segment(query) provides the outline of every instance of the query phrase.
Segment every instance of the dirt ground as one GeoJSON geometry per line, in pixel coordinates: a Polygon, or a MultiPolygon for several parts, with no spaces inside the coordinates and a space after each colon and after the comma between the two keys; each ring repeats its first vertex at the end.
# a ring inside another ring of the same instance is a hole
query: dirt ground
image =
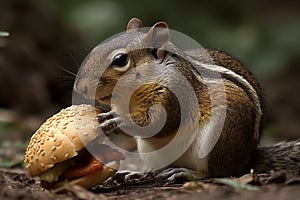
{"type": "MultiPolygon", "coordinates": [[[[270,200],[299,199],[300,195],[300,166],[298,172],[293,173],[286,171],[275,172],[267,174],[258,174],[250,173],[238,178],[228,178],[208,179],[177,184],[166,184],[155,179],[154,176],[146,176],[134,181],[130,181],[108,182],[89,190],[68,184],[64,188],[68,191],[64,194],[57,194],[41,188],[39,178],[33,178],[28,176],[23,166],[24,153],[28,143],[29,134],[33,131],[25,131],[24,124],[17,124],[12,122],[1,125],[0,134],[0,200],[28,200],[41,199],[45,200],[100,199],[190,199],[201,199],[205,200],[216,199],[243,199],[270,200]]],[[[42,123],[37,118],[37,126],[42,123]]],[[[31,125],[33,120],[30,120],[31,125]]]]}
{"type": "Polygon", "coordinates": [[[96,187],[91,190],[86,190],[76,186],[66,185],[67,193],[63,194],[56,194],[43,189],[39,185],[39,179],[29,177],[23,168],[0,168],[0,199],[8,199],[12,200],[19,199],[28,199],[32,200],[36,199],[51,200],[55,200],[60,199],[64,200],[77,199],[204,199],[245,199],[268,200],[298,199],[300,196],[300,176],[285,171],[267,174],[260,174],[256,175],[249,173],[237,179],[230,178],[216,179],[208,179],[196,182],[190,182],[182,184],[166,185],[150,180],[141,182],[127,183],[123,183],[116,186],[108,185],[104,185],[96,187]]]}

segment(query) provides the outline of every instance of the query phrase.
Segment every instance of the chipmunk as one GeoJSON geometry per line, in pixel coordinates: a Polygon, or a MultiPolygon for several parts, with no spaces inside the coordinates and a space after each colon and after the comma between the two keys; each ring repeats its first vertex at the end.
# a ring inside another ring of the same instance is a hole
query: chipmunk
{"type": "Polygon", "coordinates": [[[165,165],[173,170],[167,170],[160,175],[175,178],[174,174],[192,173],[194,177],[204,177],[238,176],[252,169],[256,172],[285,169],[298,170],[300,159],[300,142],[285,142],[268,147],[259,148],[258,145],[262,134],[264,107],[264,99],[262,90],[259,84],[252,74],[244,67],[242,63],[225,52],[211,49],[197,49],[186,51],[182,51],[171,43],[169,30],[166,22],[158,22],[146,33],[141,32],[142,22],[136,18],[132,18],[128,23],[126,33],[96,47],[89,55],[83,63],[74,86],[75,91],[90,99],[94,99],[103,104],[111,106],[111,110],[99,115],[100,127],[105,133],[109,134],[117,129],[121,129],[134,136],[137,144],[137,148],[147,166],[154,168],[161,162],[169,159],[172,152],[165,152],[148,158],[145,154],[157,151],[169,144],[178,135],[177,141],[171,146],[173,151],[182,151],[178,158],[165,165]],[[137,127],[144,128],[152,124],[157,124],[150,128],[159,130],[153,135],[147,135],[137,127]],[[181,109],[182,100],[176,95],[176,91],[186,95],[184,103],[189,111],[187,115],[181,109]],[[196,100],[190,99],[188,88],[192,88],[196,100]],[[220,135],[214,134],[221,124],[220,135]],[[158,123],[164,120],[163,127],[158,123]],[[222,116],[226,116],[222,123],[222,116]],[[183,77],[187,81],[182,81],[183,77]]]}

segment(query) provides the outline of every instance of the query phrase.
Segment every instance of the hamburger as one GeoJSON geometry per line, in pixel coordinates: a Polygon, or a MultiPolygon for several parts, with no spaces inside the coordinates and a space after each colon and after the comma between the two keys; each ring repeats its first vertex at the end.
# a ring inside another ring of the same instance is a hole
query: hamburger
{"type": "Polygon", "coordinates": [[[25,153],[25,166],[30,176],[39,176],[41,180],[41,187],[52,190],[59,190],[66,182],[79,185],[86,188],[90,188],[104,181],[115,174],[119,167],[120,161],[125,159],[124,155],[120,152],[102,143],[104,139],[104,134],[99,133],[97,129],[99,125],[96,115],[102,111],[89,105],[74,105],[62,110],[49,118],[34,134],[31,139],[25,153]]]}

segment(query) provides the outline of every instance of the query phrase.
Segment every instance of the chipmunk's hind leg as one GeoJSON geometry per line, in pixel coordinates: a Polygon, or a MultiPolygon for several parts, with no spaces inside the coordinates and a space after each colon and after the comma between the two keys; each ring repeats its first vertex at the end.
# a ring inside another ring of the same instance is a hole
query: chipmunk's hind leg
{"type": "Polygon", "coordinates": [[[195,171],[185,168],[167,168],[159,173],[155,178],[161,182],[163,182],[166,184],[183,183],[182,182],[199,180],[204,178],[203,174],[199,173],[200,172],[195,171]]]}

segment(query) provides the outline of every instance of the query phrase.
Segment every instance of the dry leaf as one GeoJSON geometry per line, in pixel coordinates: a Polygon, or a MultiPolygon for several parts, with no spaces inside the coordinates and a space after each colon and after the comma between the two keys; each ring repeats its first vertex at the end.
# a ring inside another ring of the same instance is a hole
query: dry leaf
{"type": "Polygon", "coordinates": [[[259,190],[259,187],[257,186],[252,185],[248,184],[241,183],[233,179],[227,178],[218,178],[214,180],[214,182],[219,183],[230,186],[236,189],[254,190],[259,190]]]}
{"type": "Polygon", "coordinates": [[[235,180],[240,183],[244,184],[248,184],[254,181],[254,176],[253,172],[248,173],[250,174],[246,174],[238,178],[234,179],[235,180]]]}
{"type": "Polygon", "coordinates": [[[94,200],[98,199],[105,198],[105,196],[99,195],[97,195],[80,186],[72,184],[66,184],[65,187],[66,191],[67,189],[68,191],[73,193],[78,199],[87,200],[94,200]]]}
{"type": "Polygon", "coordinates": [[[198,192],[207,191],[214,191],[217,187],[217,185],[209,183],[205,183],[200,181],[191,181],[189,182],[185,182],[187,183],[183,184],[182,188],[189,191],[194,191],[198,192]]]}

